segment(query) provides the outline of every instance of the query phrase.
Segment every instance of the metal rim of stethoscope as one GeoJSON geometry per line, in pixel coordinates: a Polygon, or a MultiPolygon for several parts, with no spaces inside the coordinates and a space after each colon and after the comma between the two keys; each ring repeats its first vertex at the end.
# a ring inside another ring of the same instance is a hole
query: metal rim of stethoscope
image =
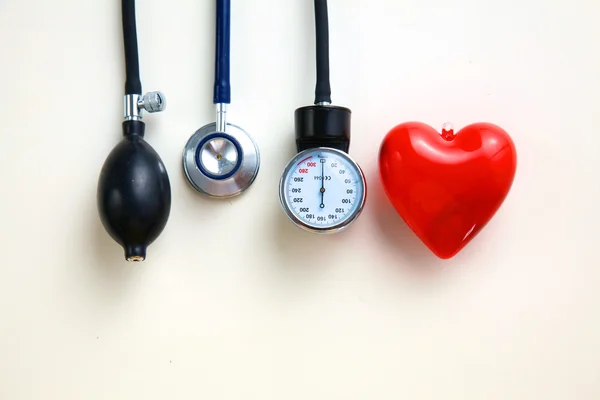
{"type": "Polygon", "coordinates": [[[235,197],[250,187],[256,178],[260,167],[260,154],[257,144],[243,129],[236,125],[227,122],[226,132],[217,132],[217,123],[212,123],[204,126],[194,133],[185,146],[183,154],[183,169],[190,184],[197,190],[211,197],[220,198],[235,197]]]}

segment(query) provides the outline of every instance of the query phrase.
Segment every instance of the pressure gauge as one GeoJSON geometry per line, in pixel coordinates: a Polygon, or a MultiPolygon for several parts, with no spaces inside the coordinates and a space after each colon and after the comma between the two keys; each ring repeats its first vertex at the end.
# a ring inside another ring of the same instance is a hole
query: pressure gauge
{"type": "Polygon", "coordinates": [[[353,222],[361,213],[365,203],[366,195],[366,182],[363,172],[355,161],[345,152],[331,148],[318,147],[305,150],[297,154],[286,167],[280,181],[280,199],[283,209],[291,220],[298,226],[310,232],[323,233],[332,233],[342,230],[353,222]]]}
{"type": "Polygon", "coordinates": [[[328,13],[326,0],[314,0],[317,47],[316,55],[317,68],[314,105],[305,106],[297,109],[294,114],[296,147],[297,153],[287,165],[281,177],[279,195],[282,206],[287,215],[296,225],[305,230],[317,233],[332,233],[340,231],[350,225],[361,214],[366,198],[366,181],[363,173],[358,164],[348,155],[351,132],[351,110],[345,107],[331,105],[331,91],[329,75],[328,13]]]}

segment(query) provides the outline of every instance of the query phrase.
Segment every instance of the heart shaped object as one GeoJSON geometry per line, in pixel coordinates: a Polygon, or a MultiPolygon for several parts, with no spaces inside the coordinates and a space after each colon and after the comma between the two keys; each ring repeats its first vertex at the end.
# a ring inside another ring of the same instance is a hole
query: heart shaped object
{"type": "Polygon", "coordinates": [[[452,258],[473,239],[491,219],[500,207],[508,194],[515,176],[517,159],[515,146],[508,133],[498,126],[488,123],[476,123],[466,126],[455,134],[450,124],[445,124],[441,134],[428,125],[417,122],[407,122],[394,127],[385,137],[381,145],[379,155],[379,169],[385,192],[394,207],[411,229],[432,252],[442,259],[452,258]]]}

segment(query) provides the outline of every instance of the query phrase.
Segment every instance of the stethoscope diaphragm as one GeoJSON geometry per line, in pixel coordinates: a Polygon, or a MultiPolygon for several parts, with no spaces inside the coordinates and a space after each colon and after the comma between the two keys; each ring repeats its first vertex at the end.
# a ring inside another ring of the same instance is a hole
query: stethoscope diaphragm
{"type": "Polygon", "coordinates": [[[254,181],[258,173],[260,165],[260,157],[258,147],[252,138],[240,127],[232,124],[227,123],[225,132],[216,132],[217,123],[211,123],[199,129],[188,141],[184,149],[183,158],[183,168],[189,182],[198,191],[211,197],[224,198],[234,197],[248,188],[254,181]]]}

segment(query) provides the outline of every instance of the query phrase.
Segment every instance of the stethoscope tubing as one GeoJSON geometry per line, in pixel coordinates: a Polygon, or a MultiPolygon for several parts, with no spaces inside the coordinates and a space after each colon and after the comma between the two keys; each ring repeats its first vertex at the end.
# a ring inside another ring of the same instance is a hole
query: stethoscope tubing
{"type": "Polygon", "coordinates": [[[231,100],[230,65],[230,48],[231,14],[231,0],[216,0],[216,27],[215,60],[215,72],[213,104],[229,104],[231,100]]]}

